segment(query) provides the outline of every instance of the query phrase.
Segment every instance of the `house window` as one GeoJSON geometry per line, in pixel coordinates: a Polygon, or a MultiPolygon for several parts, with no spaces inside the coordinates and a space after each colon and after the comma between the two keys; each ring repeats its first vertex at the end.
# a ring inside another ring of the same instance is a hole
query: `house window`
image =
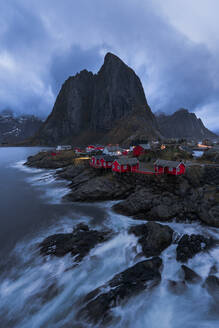
{"type": "Polygon", "coordinates": [[[169,170],[171,173],[173,170],[173,168],[170,167],[169,170]]]}
{"type": "Polygon", "coordinates": [[[125,165],[124,164],[123,169],[127,169],[127,165],[125,165]]]}

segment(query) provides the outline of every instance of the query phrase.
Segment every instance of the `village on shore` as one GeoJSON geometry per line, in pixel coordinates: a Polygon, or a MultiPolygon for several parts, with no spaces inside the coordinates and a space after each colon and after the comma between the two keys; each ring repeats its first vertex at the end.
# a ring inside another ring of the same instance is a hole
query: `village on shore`
{"type": "Polygon", "coordinates": [[[106,146],[102,145],[91,144],[84,147],[74,147],[70,145],[59,145],[51,153],[52,158],[64,153],[73,152],[78,163],[85,162],[92,168],[106,170],[112,170],[112,172],[123,173],[136,173],[150,175],[160,175],[164,174],[173,175],[182,175],[186,172],[186,167],[193,165],[201,165],[208,164],[215,165],[219,164],[219,142],[213,142],[207,139],[198,142],[181,139],[179,140],[167,140],[166,142],[152,141],[151,142],[145,141],[134,142],[130,147],[126,147],[119,145],[112,145],[110,144],[106,146]]]}

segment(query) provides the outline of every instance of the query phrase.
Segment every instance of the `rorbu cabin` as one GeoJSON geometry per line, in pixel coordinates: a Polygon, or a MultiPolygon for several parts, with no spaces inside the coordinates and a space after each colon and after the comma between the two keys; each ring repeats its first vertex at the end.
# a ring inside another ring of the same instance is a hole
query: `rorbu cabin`
{"type": "Polygon", "coordinates": [[[145,153],[151,149],[150,144],[140,144],[136,146],[133,149],[133,154],[135,157],[139,157],[141,154],[145,153]]]}
{"type": "Polygon", "coordinates": [[[90,166],[97,168],[109,169],[113,169],[112,168],[113,161],[117,158],[112,156],[106,155],[95,155],[97,156],[92,156],[90,163],[90,166]]]}
{"type": "Polygon", "coordinates": [[[116,161],[117,157],[113,156],[106,155],[104,156],[103,156],[101,160],[102,166],[102,168],[107,169],[112,169],[112,166],[115,159],[116,161]]]}
{"type": "Polygon", "coordinates": [[[185,173],[186,168],[184,163],[179,161],[172,161],[162,160],[158,159],[154,164],[154,168],[156,173],[164,174],[177,175],[181,175],[185,173]]]}
{"type": "Polygon", "coordinates": [[[95,155],[97,156],[93,156],[91,157],[90,166],[97,168],[102,168],[102,162],[101,160],[103,159],[103,155],[95,155]]]}
{"type": "Polygon", "coordinates": [[[90,145],[86,147],[86,151],[87,153],[94,152],[96,150],[94,145],[90,145]]]}
{"type": "Polygon", "coordinates": [[[114,161],[112,167],[112,171],[120,173],[130,172],[139,168],[139,161],[135,158],[119,158],[115,160],[114,161]]]}
{"type": "Polygon", "coordinates": [[[71,150],[72,148],[72,146],[70,145],[58,145],[56,148],[57,151],[67,150],[71,150]]]}
{"type": "Polygon", "coordinates": [[[77,154],[78,155],[83,153],[83,150],[81,148],[77,147],[75,149],[74,147],[75,154],[77,154]]]}
{"type": "Polygon", "coordinates": [[[98,145],[90,145],[86,147],[86,152],[88,153],[102,151],[104,150],[104,146],[98,145]]]}
{"type": "Polygon", "coordinates": [[[104,154],[112,156],[120,156],[122,154],[123,150],[122,148],[117,145],[113,146],[111,145],[109,145],[105,147],[103,151],[104,154]]]}

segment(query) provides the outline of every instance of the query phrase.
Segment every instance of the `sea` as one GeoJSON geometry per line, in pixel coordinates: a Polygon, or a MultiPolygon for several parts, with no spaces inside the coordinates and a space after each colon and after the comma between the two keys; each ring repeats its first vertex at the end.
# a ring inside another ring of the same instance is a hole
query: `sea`
{"type": "MultiPolygon", "coordinates": [[[[43,149],[38,147],[23,147],[0,148],[0,328],[67,328],[102,327],[82,322],[76,316],[84,296],[94,289],[104,284],[116,274],[130,267],[136,263],[136,250],[141,250],[134,235],[127,234],[130,226],[143,223],[124,216],[113,213],[110,207],[117,202],[77,203],[69,203],[61,199],[69,192],[68,181],[55,179],[55,170],[34,169],[24,166],[27,157],[35,154],[43,149]],[[68,255],[62,258],[42,257],[39,252],[39,243],[50,234],[70,232],[80,222],[86,223],[91,227],[99,230],[112,229],[115,233],[111,240],[97,246],[86,256],[78,266],[73,266],[73,259],[68,255]]],[[[208,293],[203,283],[213,267],[219,278],[219,246],[207,252],[198,254],[186,264],[203,278],[200,284],[190,284],[182,294],[172,294],[168,287],[168,280],[181,280],[181,263],[176,262],[176,244],[172,244],[161,255],[163,261],[162,280],[160,284],[150,292],[144,291],[112,310],[117,320],[107,327],[140,328],[219,328],[219,305],[208,293]]],[[[179,223],[173,222],[167,224],[175,230],[178,235],[195,233],[219,238],[219,229],[204,226],[198,223],[179,223]]]]}

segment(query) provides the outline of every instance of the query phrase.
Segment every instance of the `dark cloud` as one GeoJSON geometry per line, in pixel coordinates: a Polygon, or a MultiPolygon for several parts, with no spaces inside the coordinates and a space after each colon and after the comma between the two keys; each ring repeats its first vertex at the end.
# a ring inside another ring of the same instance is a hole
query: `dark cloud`
{"type": "Polygon", "coordinates": [[[51,62],[50,72],[51,78],[52,89],[55,95],[60,89],[62,83],[70,76],[72,76],[86,68],[88,71],[97,72],[102,64],[103,59],[100,53],[100,48],[98,47],[93,48],[86,50],[82,50],[79,46],[75,45],[68,50],[63,53],[59,53],[54,55],[51,62]]]}
{"type": "Polygon", "coordinates": [[[114,52],[136,71],[142,81],[148,101],[153,111],[173,112],[182,106],[198,113],[210,127],[217,128],[217,124],[219,100],[219,67],[217,50],[212,51],[206,42],[201,44],[193,41],[171,24],[161,9],[161,0],[154,1],[130,0],[111,1],[93,0],[70,1],[46,0],[31,1],[27,0],[1,1],[0,8],[2,15],[0,21],[0,107],[10,107],[23,112],[33,112],[45,116],[51,111],[53,103],[62,83],[69,75],[73,75],[84,68],[96,72],[102,63],[105,52],[110,51],[114,52]]]}

